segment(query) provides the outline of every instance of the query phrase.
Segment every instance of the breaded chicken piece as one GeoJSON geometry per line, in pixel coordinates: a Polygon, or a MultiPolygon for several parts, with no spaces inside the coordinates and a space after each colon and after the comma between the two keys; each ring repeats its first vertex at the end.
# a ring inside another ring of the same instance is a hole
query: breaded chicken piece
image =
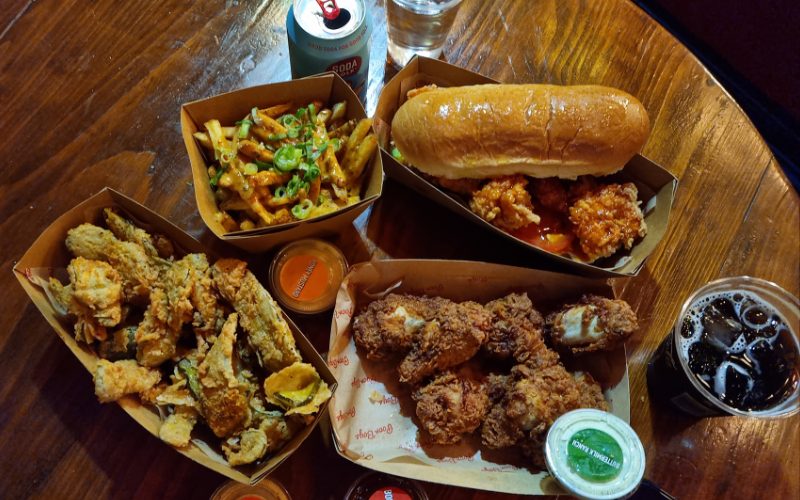
{"type": "Polygon", "coordinates": [[[590,262],[611,255],[621,248],[630,249],[636,239],[645,236],[647,229],[637,198],[638,194],[636,186],[632,183],[610,184],[589,192],[577,199],[569,209],[569,218],[574,228],[575,233],[579,240],[581,249],[585,254],[590,262]]]}
{"type": "Polygon", "coordinates": [[[124,360],[113,362],[101,359],[97,363],[93,376],[95,387],[95,393],[101,403],[115,401],[126,395],[147,391],[160,381],[161,375],[160,371],[140,366],[135,360],[124,360]]]}
{"type": "Polygon", "coordinates": [[[594,408],[608,411],[609,408],[600,386],[588,372],[574,372],[572,375],[575,380],[580,394],[577,404],[577,408],[594,408]]]}
{"type": "Polygon", "coordinates": [[[383,360],[406,355],[411,348],[416,334],[420,331],[427,321],[432,320],[437,310],[449,300],[438,298],[420,297],[408,295],[389,294],[383,298],[370,303],[353,321],[353,330],[355,345],[371,360],[383,360]]]}
{"type": "Polygon", "coordinates": [[[257,353],[259,360],[263,367],[272,372],[276,372],[283,368],[301,360],[293,335],[278,306],[266,290],[252,273],[248,271],[246,263],[235,259],[220,259],[212,267],[212,277],[214,285],[224,299],[232,305],[239,315],[241,324],[248,336],[248,341],[257,353]]]}
{"type": "Polygon", "coordinates": [[[227,436],[241,429],[249,417],[249,407],[247,398],[234,371],[233,364],[233,352],[238,316],[234,312],[227,319],[218,337],[205,357],[198,367],[198,374],[202,392],[200,401],[201,411],[209,426],[216,436],[221,437],[227,436]]]}
{"type": "Polygon", "coordinates": [[[452,372],[447,372],[437,376],[427,384],[418,389],[412,396],[416,403],[416,414],[425,430],[431,438],[432,442],[439,444],[453,444],[459,442],[464,435],[469,434],[479,427],[489,409],[489,398],[482,383],[468,378],[460,377],[452,372]]]}
{"type": "Polygon", "coordinates": [[[512,231],[526,226],[532,223],[540,223],[540,217],[534,213],[530,195],[526,190],[527,178],[521,175],[514,175],[495,178],[486,183],[482,188],[474,193],[469,203],[471,210],[483,219],[498,227],[507,231],[512,231]]]}
{"type": "Polygon", "coordinates": [[[533,195],[541,206],[562,214],[567,214],[568,208],[568,193],[561,180],[557,178],[532,178],[530,181],[530,188],[533,195]]]}
{"type": "Polygon", "coordinates": [[[109,231],[91,224],[86,223],[69,230],[66,240],[66,245],[72,254],[92,260],[99,260],[109,263],[119,274],[122,279],[124,297],[126,302],[135,301],[148,298],[150,289],[158,285],[161,269],[167,261],[150,257],[141,246],[135,243],[119,240],[109,231]]]}
{"type": "Polygon", "coordinates": [[[416,384],[429,376],[460,364],[473,357],[485,341],[491,325],[491,314],[478,303],[472,302],[456,303],[445,300],[437,310],[433,319],[425,324],[416,336],[411,350],[402,361],[398,368],[401,382],[416,384]]]}
{"type": "Polygon", "coordinates": [[[485,307],[492,315],[491,327],[489,331],[488,338],[483,347],[484,351],[497,359],[509,359],[513,357],[517,363],[525,363],[530,361],[534,367],[542,367],[551,365],[558,362],[557,354],[547,348],[543,341],[542,332],[544,321],[540,313],[534,307],[527,294],[510,294],[505,297],[487,303],[485,307]]]}
{"type": "Polygon", "coordinates": [[[59,305],[76,318],[74,329],[76,339],[88,343],[98,340],[106,340],[107,336],[106,328],[118,325],[122,318],[122,281],[120,275],[106,262],[77,257],[72,259],[67,268],[70,284],[64,287],[56,278],[50,278],[49,287],[59,305]]]}
{"type": "Polygon", "coordinates": [[[628,303],[622,300],[614,300],[599,296],[589,294],[582,297],[578,303],[566,305],[560,310],[552,313],[547,317],[547,327],[550,338],[554,346],[566,348],[574,354],[604,350],[611,350],[623,343],[638,327],[638,323],[636,315],[628,303]]]}
{"type": "MultiPolygon", "coordinates": [[[[595,408],[607,411],[608,406],[597,383],[587,374],[572,375],[560,363],[541,369],[535,369],[525,365],[518,365],[514,367],[508,381],[508,388],[502,401],[493,406],[483,425],[481,433],[483,444],[490,448],[503,448],[520,443],[531,454],[542,443],[547,430],[558,417],[569,411],[580,408],[595,408]]],[[[534,455],[534,463],[540,467],[544,464],[534,455]]]]}
{"type": "Polygon", "coordinates": [[[116,237],[120,240],[135,243],[140,245],[150,257],[157,257],[168,258],[174,256],[174,248],[168,239],[160,235],[151,235],[144,230],[138,227],[130,221],[116,213],[113,208],[104,208],[104,216],[107,226],[116,237]]]}

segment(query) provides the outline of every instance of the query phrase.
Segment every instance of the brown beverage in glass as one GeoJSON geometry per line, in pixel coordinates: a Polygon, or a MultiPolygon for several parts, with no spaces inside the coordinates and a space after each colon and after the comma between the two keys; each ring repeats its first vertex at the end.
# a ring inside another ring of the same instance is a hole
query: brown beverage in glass
{"type": "Polygon", "coordinates": [[[768,417],[788,415],[798,411],[798,369],[800,365],[797,334],[798,300],[776,285],[765,281],[747,277],[736,277],[715,281],[701,288],[686,302],[672,334],[661,346],[648,367],[648,384],[654,397],[665,397],[686,412],[699,416],[724,413],[729,414],[768,417]]]}

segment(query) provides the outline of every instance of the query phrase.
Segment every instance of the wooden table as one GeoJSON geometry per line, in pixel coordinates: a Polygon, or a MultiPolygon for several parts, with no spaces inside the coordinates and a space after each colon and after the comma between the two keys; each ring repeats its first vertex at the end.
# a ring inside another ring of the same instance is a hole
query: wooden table
{"type": "MultiPolygon", "coordinates": [[[[90,377],[60,342],[12,278],[12,264],[55,217],[106,185],[131,195],[201,239],[212,239],[196,212],[188,161],[179,133],[178,109],[182,102],[249,85],[290,79],[285,26],[288,1],[154,2],[7,0],[0,11],[0,151],[3,162],[0,192],[2,268],[0,276],[4,294],[0,314],[0,497],[206,497],[224,480],[152,438],[115,405],[100,405],[92,394],[90,377]]],[[[633,424],[647,448],[646,476],[680,498],[799,498],[800,458],[798,419],[763,421],[739,418],[692,419],[653,404],[646,388],[645,364],[671,326],[686,295],[715,277],[746,274],[773,280],[797,295],[800,291],[798,198],[748,118],[691,54],[644,13],[626,1],[467,1],[462,7],[446,44],[444,59],[505,82],[598,83],[619,87],[641,98],[654,127],[643,153],[680,177],[670,230],[637,278],[616,281],[617,291],[637,310],[642,328],[629,343],[633,424]]],[[[548,263],[518,251],[389,180],[383,198],[339,242],[353,262],[374,256],[476,259],[543,267],[548,263]]],[[[318,431],[274,475],[297,498],[340,498],[348,484],[364,470],[334,455],[318,431]]],[[[383,1],[369,0],[373,31],[368,108],[373,109],[383,81],[386,40],[383,1]]],[[[426,484],[432,498],[498,498],[503,495],[426,484]]],[[[326,349],[329,316],[301,321],[320,350],[326,349]]]]}

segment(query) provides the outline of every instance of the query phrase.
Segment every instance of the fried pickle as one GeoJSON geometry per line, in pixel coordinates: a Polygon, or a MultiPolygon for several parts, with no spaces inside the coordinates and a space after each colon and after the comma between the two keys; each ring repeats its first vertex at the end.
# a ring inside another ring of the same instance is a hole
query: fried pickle
{"type": "Polygon", "coordinates": [[[294,338],[276,303],[252,273],[248,270],[245,262],[233,259],[220,259],[211,267],[214,286],[224,299],[228,301],[239,314],[241,324],[248,336],[248,341],[257,353],[262,366],[268,370],[274,372],[301,360],[300,354],[296,347],[294,338]]]}
{"type": "Polygon", "coordinates": [[[126,395],[143,392],[153,387],[160,381],[161,375],[159,371],[138,365],[135,360],[124,360],[113,362],[101,359],[97,363],[93,376],[95,387],[95,393],[101,403],[115,401],[126,395]]]}
{"type": "Polygon", "coordinates": [[[242,427],[244,423],[249,417],[248,401],[233,368],[233,347],[235,340],[238,316],[234,312],[227,319],[219,335],[206,356],[198,367],[199,382],[202,388],[200,403],[202,412],[209,426],[216,436],[221,437],[229,435],[242,427]]]}

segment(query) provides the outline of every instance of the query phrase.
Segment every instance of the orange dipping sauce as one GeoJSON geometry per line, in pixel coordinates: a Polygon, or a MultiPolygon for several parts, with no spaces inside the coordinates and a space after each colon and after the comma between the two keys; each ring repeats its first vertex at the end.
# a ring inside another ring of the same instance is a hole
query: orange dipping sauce
{"type": "Polygon", "coordinates": [[[274,296],[283,306],[295,312],[310,314],[322,312],[333,307],[339,287],[347,270],[347,263],[341,251],[330,243],[316,239],[304,239],[291,243],[279,251],[271,264],[269,277],[274,296]]]}

